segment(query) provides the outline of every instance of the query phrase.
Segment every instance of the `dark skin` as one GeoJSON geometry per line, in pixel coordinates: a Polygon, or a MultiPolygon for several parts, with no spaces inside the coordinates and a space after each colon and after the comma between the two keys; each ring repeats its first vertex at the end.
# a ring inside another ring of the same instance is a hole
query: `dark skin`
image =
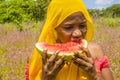
{"type": "Polygon", "coordinates": [[[57,56],[59,52],[60,51],[56,51],[47,61],[47,56],[46,52],[47,54],[47,49],[43,51],[42,55],[42,59],[43,63],[42,61],[43,65],[42,70],[43,70],[42,73],[42,80],[55,80],[56,77],[58,73],[64,65],[65,63],[64,56],[59,59],[60,60],[55,61],[57,56]]]}
{"type": "MultiPolygon", "coordinates": [[[[87,56],[84,56],[79,53],[80,52],[75,52],[75,53],[72,59],[75,65],[76,65],[84,70],[88,72],[88,73],[93,79],[94,80],[113,80],[113,77],[111,72],[109,68],[104,68],[101,70],[102,74],[101,76],[98,76],[96,71],[95,68],[94,63],[94,59],[98,58],[98,59],[103,57],[104,55],[104,54],[100,46],[94,43],[90,42],[89,44],[88,42],[88,48],[85,48],[81,46],[80,47],[83,51],[84,52],[85,52],[87,56]]],[[[59,43],[66,43],[66,42],[80,39],[84,39],[87,31],[86,20],[84,16],[81,12],[78,12],[74,13],[65,19],[56,29],[58,37],[58,38],[56,42],[59,43]]],[[[42,76],[42,80],[55,80],[56,77],[58,73],[61,69],[64,66],[65,62],[64,56],[63,56],[56,61],[56,58],[59,53],[59,51],[56,51],[55,54],[54,54],[48,59],[46,55],[47,55],[47,49],[43,51],[42,56],[43,66],[42,71],[43,69],[42,76]]]]}

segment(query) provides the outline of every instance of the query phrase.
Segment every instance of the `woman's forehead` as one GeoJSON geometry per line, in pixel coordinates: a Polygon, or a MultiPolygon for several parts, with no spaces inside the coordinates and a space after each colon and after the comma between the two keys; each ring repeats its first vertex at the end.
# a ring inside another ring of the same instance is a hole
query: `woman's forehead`
{"type": "Polygon", "coordinates": [[[83,12],[76,12],[72,14],[65,19],[64,22],[71,20],[77,17],[78,18],[82,19],[80,20],[85,20],[85,18],[83,14],[81,13],[83,12]]]}

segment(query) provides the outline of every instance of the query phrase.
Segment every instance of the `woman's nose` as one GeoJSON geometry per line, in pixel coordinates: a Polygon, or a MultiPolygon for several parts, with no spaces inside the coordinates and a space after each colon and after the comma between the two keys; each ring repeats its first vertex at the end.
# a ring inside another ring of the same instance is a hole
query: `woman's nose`
{"type": "Polygon", "coordinates": [[[72,35],[74,38],[78,38],[82,37],[82,33],[79,29],[75,29],[72,34],[72,35]]]}

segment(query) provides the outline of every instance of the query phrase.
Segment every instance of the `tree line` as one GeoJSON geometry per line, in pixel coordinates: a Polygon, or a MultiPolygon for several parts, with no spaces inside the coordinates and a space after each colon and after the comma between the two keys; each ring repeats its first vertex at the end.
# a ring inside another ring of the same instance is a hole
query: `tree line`
{"type": "MultiPolygon", "coordinates": [[[[9,23],[11,22],[19,24],[19,23],[26,22],[36,22],[41,21],[45,19],[46,13],[47,8],[50,1],[51,0],[0,0],[0,23],[9,23]]],[[[120,4],[115,4],[105,9],[88,9],[89,12],[92,17],[120,17],[120,4]]]]}
{"type": "Polygon", "coordinates": [[[35,22],[44,20],[45,15],[47,8],[48,3],[49,5],[50,0],[1,0],[0,3],[0,23],[9,23],[11,22],[19,24],[19,23],[26,22],[35,22]]]}
{"type": "Polygon", "coordinates": [[[120,4],[114,4],[111,6],[106,8],[100,9],[88,9],[89,12],[92,17],[110,17],[115,18],[116,17],[120,17],[120,4]]]}

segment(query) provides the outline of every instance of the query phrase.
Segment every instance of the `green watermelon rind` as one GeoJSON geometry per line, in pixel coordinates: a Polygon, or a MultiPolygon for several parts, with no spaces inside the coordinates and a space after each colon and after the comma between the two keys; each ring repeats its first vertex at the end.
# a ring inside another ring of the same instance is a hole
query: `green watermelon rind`
{"type": "MultiPolygon", "coordinates": [[[[64,54],[60,54],[60,52],[59,52],[56,59],[58,60],[58,59],[64,55],[65,56],[65,60],[70,61],[71,61],[72,57],[74,54],[74,52],[72,52],[64,54]]],[[[35,44],[35,47],[40,54],[42,55],[43,49],[40,49],[38,46],[38,44],[35,44]]],[[[54,54],[56,52],[47,52],[47,56],[48,58],[54,54]]]]}
{"type": "MultiPolygon", "coordinates": [[[[71,60],[73,55],[74,55],[74,52],[72,52],[64,54],[62,52],[62,55],[60,51],[58,54],[57,60],[58,59],[62,56],[64,55],[66,60],[70,61],[71,60]]],[[[42,55],[43,49],[39,48],[39,43],[37,43],[36,42],[35,47],[40,54],[42,55]]],[[[48,51],[47,54],[48,58],[56,52],[52,52],[48,51]]],[[[85,40],[83,40],[86,45],[83,46],[86,48],[87,48],[87,41],[85,40]]],[[[82,51],[78,51],[81,53],[82,53],[82,51]]]]}

